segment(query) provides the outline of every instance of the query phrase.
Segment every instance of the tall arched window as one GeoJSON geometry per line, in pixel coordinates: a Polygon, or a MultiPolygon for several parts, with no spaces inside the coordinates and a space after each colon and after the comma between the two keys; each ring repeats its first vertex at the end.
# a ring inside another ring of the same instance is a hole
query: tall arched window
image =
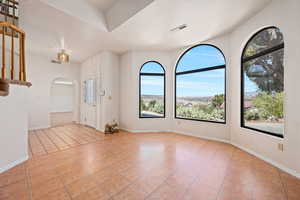
{"type": "Polygon", "coordinates": [[[181,56],[176,65],[175,86],[175,118],[212,122],[221,123],[225,123],[226,119],[225,86],[225,68],[226,68],[224,56],[220,49],[212,45],[202,44],[189,49],[181,56]]]}
{"type": "Polygon", "coordinates": [[[283,64],[284,54],[284,42],[282,33],[277,27],[267,27],[253,35],[246,45],[243,51],[242,57],[241,84],[241,125],[242,127],[266,133],[274,136],[283,137],[284,125],[284,114],[283,110],[284,94],[284,68],[283,64]]]}
{"type": "Polygon", "coordinates": [[[165,118],[165,71],[162,65],[155,61],[149,61],[142,65],[140,70],[139,97],[139,118],[165,118]]]}

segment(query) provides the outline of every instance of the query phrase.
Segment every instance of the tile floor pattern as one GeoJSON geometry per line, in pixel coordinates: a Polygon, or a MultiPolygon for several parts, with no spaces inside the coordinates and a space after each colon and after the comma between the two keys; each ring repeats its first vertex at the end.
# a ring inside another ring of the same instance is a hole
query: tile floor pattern
{"type": "Polygon", "coordinates": [[[101,141],[105,139],[104,134],[98,134],[101,133],[90,128],[82,126],[71,125],[67,125],[63,126],[52,128],[42,130],[32,131],[29,132],[29,151],[30,157],[34,156],[43,155],[55,152],[84,144],[101,141]]]}
{"type": "Polygon", "coordinates": [[[143,133],[135,134],[123,132],[113,135],[105,135],[85,127],[74,125],[39,131],[30,134],[30,147],[33,155],[27,162],[0,174],[0,200],[144,200],[276,200],[300,200],[300,180],[291,176],[255,157],[241,150],[230,145],[182,135],[167,133],[143,133]]]}

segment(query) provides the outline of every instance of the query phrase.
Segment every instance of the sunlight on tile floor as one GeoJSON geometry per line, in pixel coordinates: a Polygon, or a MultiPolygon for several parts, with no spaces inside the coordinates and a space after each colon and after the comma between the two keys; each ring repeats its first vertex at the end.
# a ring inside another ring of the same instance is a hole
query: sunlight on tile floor
{"type": "Polygon", "coordinates": [[[167,133],[141,133],[135,134],[123,132],[113,135],[107,135],[86,127],[75,125],[66,126],[30,132],[29,146],[30,158],[27,162],[0,174],[0,200],[133,200],[237,200],[300,200],[300,180],[287,174],[259,159],[231,145],[182,135],[167,133]]]}

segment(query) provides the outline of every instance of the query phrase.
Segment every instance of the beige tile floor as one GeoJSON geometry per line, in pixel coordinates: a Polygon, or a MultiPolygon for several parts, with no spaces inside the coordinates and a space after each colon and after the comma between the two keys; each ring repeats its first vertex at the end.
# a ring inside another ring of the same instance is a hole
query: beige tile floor
{"type": "Polygon", "coordinates": [[[29,150],[32,157],[26,162],[0,174],[0,200],[144,200],[270,200],[300,200],[300,180],[287,174],[257,158],[239,149],[227,144],[170,133],[143,133],[135,134],[123,132],[113,135],[105,135],[92,129],[75,125],[65,126],[31,132],[29,150]]]}

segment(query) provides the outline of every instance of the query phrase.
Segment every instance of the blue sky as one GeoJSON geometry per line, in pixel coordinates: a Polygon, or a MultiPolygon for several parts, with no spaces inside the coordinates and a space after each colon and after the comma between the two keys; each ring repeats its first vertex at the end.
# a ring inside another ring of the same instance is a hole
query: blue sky
{"type": "Polygon", "coordinates": [[[252,81],[248,78],[248,76],[244,74],[245,88],[245,92],[256,92],[258,89],[257,85],[252,81]]]}
{"type": "Polygon", "coordinates": [[[177,96],[179,97],[190,96],[213,96],[217,94],[224,94],[225,83],[224,74],[224,69],[217,69],[219,70],[214,70],[210,71],[195,73],[182,75],[178,75],[177,78],[177,96]]]}
{"type": "Polygon", "coordinates": [[[146,76],[142,76],[141,81],[142,85],[142,89],[141,91],[142,95],[163,95],[164,92],[163,91],[164,87],[163,86],[164,81],[163,76],[146,76]]]}
{"type": "MultiPolygon", "coordinates": [[[[217,94],[224,94],[225,83],[224,76],[224,69],[215,70],[190,74],[180,75],[177,76],[177,97],[196,96],[213,96],[217,94]]],[[[184,55],[178,63],[177,72],[191,70],[213,66],[224,65],[225,61],[223,56],[221,52],[215,48],[211,46],[199,46],[192,49],[184,55]]],[[[163,77],[143,76],[141,80],[142,86],[142,95],[163,95],[163,77]]],[[[162,73],[163,71],[160,66],[156,63],[147,63],[141,70],[141,72],[158,73],[162,73]]],[[[253,92],[257,90],[256,85],[245,76],[245,86],[247,92],[253,92]]]]}
{"type": "MultiPolygon", "coordinates": [[[[142,86],[141,90],[141,94],[144,95],[163,95],[164,93],[164,86],[163,88],[164,81],[164,77],[162,76],[142,76],[141,79],[141,86],[142,86]]],[[[157,63],[153,62],[148,62],[150,63],[146,63],[141,69],[141,72],[144,73],[164,73],[162,66],[157,63]]]]}

